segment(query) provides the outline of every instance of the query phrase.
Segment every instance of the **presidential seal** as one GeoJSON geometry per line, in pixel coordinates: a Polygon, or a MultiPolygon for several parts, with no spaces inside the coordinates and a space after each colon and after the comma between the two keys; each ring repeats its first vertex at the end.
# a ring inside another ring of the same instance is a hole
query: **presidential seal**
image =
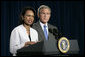
{"type": "Polygon", "coordinates": [[[59,50],[63,53],[67,53],[70,47],[69,40],[65,37],[61,37],[58,42],[58,46],[59,50]]]}

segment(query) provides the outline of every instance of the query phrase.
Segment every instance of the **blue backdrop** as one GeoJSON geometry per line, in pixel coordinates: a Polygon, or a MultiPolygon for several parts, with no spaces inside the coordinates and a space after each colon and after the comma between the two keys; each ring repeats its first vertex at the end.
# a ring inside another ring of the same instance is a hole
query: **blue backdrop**
{"type": "MultiPolygon", "coordinates": [[[[1,56],[11,56],[10,52],[9,51],[9,44],[10,36],[11,32],[13,29],[14,28],[18,25],[19,17],[21,11],[23,7],[30,6],[34,7],[37,12],[38,7],[43,4],[47,5],[52,9],[52,13],[51,18],[49,22],[51,24],[57,26],[60,32],[61,32],[70,39],[77,39],[78,41],[79,46],[80,50],[79,54],[82,55],[84,54],[84,2],[82,1],[1,1],[1,56]]],[[[35,22],[38,21],[37,15],[36,14],[35,21],[35,22]]]]}

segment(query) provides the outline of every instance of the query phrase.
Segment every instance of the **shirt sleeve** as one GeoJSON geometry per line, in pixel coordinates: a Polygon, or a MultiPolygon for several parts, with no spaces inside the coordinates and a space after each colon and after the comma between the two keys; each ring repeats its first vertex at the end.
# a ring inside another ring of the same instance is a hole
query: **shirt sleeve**
{"type": "Polygon", "coordinates": [[[24,45],[26,43],[22,43],[21,45],[19,34],[18,30],[14,29],[11,34],[10,39],[10,51],[12,54],[16,54],[18,49],[21,49],[24,45]]]}
{"type": "Polygon", "coordinates": [[[37,40],[35,41],[39,41],[38,36],[38,32],[36,30],[36,35],[37,39],[36,37],[37,40]]]}

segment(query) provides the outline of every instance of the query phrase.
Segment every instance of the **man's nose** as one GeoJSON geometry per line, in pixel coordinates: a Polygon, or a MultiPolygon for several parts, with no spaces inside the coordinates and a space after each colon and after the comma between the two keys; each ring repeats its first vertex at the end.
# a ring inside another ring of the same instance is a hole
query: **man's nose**
{"type": "Polygon", "coordinates": [[[44,16],[45,18],[47,14],[45,14],[44,16]]]}

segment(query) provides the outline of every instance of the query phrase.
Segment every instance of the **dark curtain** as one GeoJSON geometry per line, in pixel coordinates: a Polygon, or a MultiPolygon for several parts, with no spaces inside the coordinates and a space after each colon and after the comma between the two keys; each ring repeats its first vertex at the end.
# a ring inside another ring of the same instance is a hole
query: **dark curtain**
{"type": "MultiPolygon", "coordinates": [[[[39,6],[43,4],[48,6],[50,7],[52,11],[51,16],[49,23],[53,25],[58,27],[58,30],[65,36],[69,38],[67,39],[77,39],[78,41],[79,46],[80,50],[79,54],[82,55],[84,54],[84,2],[82,1],[1,1],[1,55],[4,56],[11,56],[10,52],[9,51],[10,35],[12,30],[17,26],[18,26],[18,24],[20,13],[23,7],[30,6],[34,7],[36,11],[37,14],[37,11],[37,10],[39,6]]],[[[35,17],[35,22],[39,21],[38,20],[37,15],[35,17]]]]}

